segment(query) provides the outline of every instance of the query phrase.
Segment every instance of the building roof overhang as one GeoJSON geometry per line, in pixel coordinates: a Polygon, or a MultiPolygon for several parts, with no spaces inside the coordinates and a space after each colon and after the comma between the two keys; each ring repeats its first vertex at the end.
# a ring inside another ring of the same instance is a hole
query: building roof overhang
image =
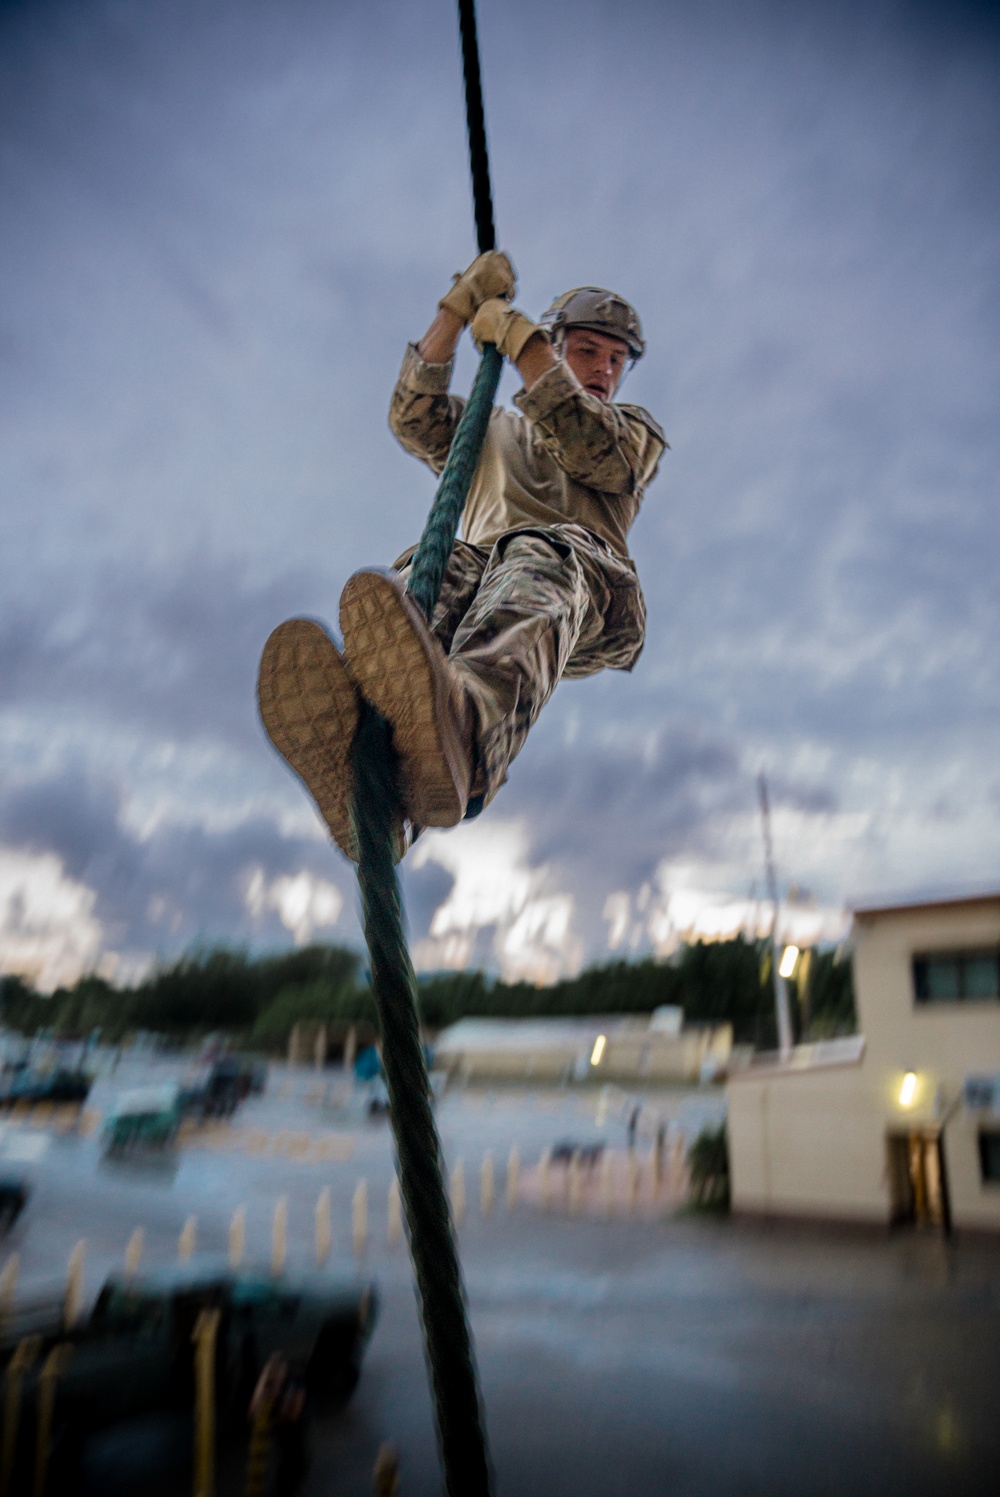
{"type": "Polygon", "coordinates": [[[860,1065],[864,1055],[866,1043],[864,1035],[857,1034],[829,1040],[811,1042],[795,1046],[789,1053],[763,1052],[754,1055],[749,1065],[731,1069],[726,1081],[755,1080],[776,1077],[801,1075],[831,1068],[860,1065]]]}
{"type": "Polygon", "coordinates": [[[857,905],[850,907],[856,921],[892,915],[951,909],[984,907],[992,905],[1000,906],[1000,891],[970,895],[911,900],[894,903],[857,905]]]}

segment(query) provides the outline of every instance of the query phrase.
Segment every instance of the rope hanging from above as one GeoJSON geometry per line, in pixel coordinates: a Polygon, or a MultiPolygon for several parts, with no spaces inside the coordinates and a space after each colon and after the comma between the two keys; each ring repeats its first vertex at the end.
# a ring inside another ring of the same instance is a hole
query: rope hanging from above
{"type": "MultiPolygon", "coordinates": [[[[494,345],[486,344],[469,399],[458,424],[426,525],[412,560],[407,589],[429,621],[438,599],[447,565],[455,540],[462,512],[479,459],[504,361],[494,345]]],[[[479,254],[495,249],[496,241],[474,0],[458,0],[471,177],[479,254]]]]}
{"type": "Polygon", "coordinates": [[[468,140],[478,246],[480,254],[496,249],[496,240],[487,145],[481,75],[474,0],[458,0],[459,20],[465,87],[468,140]]]}
{"type": "MultiPolygon", "coordinates": [[[[463,1286],[416,1007],[416,980],[404,937],[402,903],[393,859],[394,831],[401,813],[397,763],[388,722],[366,702],[351,752],[354,787],[352,814],[358,849],[358,874],[373,993],[381,1028],[383,1060],[396,1148],[400,1186],[422,1316],[446,1490],[450,1497],[489,1497],[493,1483],[463,1286]]],[[[477,467],[504,360],[494,346],[487,345],[453,442],[421,540],[412,561],[407,589],[429,621],[436,605],[468,492],[477,467]]],[[[475,216],[480,254],[496,247],[473,0],[458,0],[475,216]]]]}
{"type": "Polygon", "coordinates": [[[407,589],[429,621],[436,605],[464,506],[479,459],[502,369],[503,358],[493,345],[486,345],[472,388],[454,437],[429,516],[411,564],[407,589]]]}

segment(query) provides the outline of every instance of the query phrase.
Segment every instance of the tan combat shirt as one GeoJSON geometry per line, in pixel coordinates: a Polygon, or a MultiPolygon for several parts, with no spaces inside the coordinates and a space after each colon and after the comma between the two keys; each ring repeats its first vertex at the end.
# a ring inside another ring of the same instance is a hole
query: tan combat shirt
{"type": "MultiPolygon", "coordinates": [[[[469,544],[488,549],[505,533],[520,528],[577,524],[603,540],[619,557],[628,558],[627,535],[667,444],[661,428],[642,407],[607,403],[585,390],[562,360],[534,384],[514,397],[519,413],[495,406],[462,520],[462,535],[469,544]]],[[[400,445],[439,474],[443,468],[465,401],[448,393],[453,364],[427,364],[410,344],[391,401],[389,424],[400,445]]]]}

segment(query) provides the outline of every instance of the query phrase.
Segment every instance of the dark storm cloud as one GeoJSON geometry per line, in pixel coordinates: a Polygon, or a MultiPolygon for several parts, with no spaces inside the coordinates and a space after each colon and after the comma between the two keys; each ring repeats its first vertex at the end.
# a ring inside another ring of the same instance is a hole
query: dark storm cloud
{"type": "Polygon", "coordinates": [[[512,770],[502,803],[503,815],[522,815],[530,831],[533,859],[569,869],[593,868],[602,887],[632,888],[651,877],[661,859],[693,845],[706,814],[738,807],[745,796],[738,758],[732,748],[689,729],[664,730],[645,746],[575,748],[574,752],[551,750],[512,770]]]}
{"type": "MultiPolygon", "coordinates": [[[[758,813],[757,765],[751,765],[732,743],[710,738],[690,726],[678,725],[663,729],[639,743],[574,745],[571,753],[554,742],[527,752],[513,770],[495,814],[520,817],[529,840],[531,864],[548,866],[552,888],[572,892],[577,908],[575,927],[591,955],[600,949],[604,929],[599,923],[607,893],[613,890],[634,890],[654,881],[661,863],[706,862],[725,856],[724,839],[733,819],[755,819],[758,813]]],[[[838,798],[832,787],[781,774],[769,777],[772,809],[824,816],[838,811],[838,798]]],[[[748,882],[762,875],[761,857],[755,856],[747,869],[748,882]]]]}
{"type": "Polygon", "coordinates": [[[121,787],[82,769],[70,767],[60,773],[0,790],[0,847],[37,853],[55,853],[71,876],[97,892],[94,914],[103,926],[107,946],[128,954],[175,954],[193,943],[238,940],[257,946],[291,941],[290,933],[273,911],[265,910],[255,919],[246,905],[250,878],[260,869],[266,882],[305,871],[340,888],[346,902],[337,927],[318,930],[317,939],[357,941],[352,880],[345,862],[321,839],[283,835],[270,818],[251,818],[230,829],[215,830],[201,825],[165,821],[142,836],[128,825],[121,787]]]}
{"type": "MultiPolygon", "coordinates": [[[[1000,57],[995,13],[971,4],[701,4],[479,2],[498,224],[523,276],[519,300],[533,314],[567,284],[614,284],[641,307],[650,348],[625,391],[663,421],[673,444],[632,535],[651,620],[647,649],[633,677],[560,688],[490,815],[518,815],[533,831],[532,856],[555,867],[592,912],[609,888],[635,888],[665,855],[711,854],[719,820],[754,810],[753,773],[766,762],[778,805],[872,812],[870,883],[910,877],[915,839],[893,864],[894,828],[921,803],[953,836],[926,857],[995,867],[1000,530],[996,393],[1000,385],[1000,57]],[[818,762],[813,789],[782,767],[818,762]]],[[[331,871],[323,844],[280,831],[304,813],[301,792],[264,746],[253,703],[255,664],[270,627],[293,612],[334,619],[340,584],[358,564],[388,560],[417,536],[434,484],[387,436],[384,411],[400,355],[473,245],[455,22],[448,5],[190,0],[23,5],[0,10],[0,357],[8,386],[0,426],[0,730],[23,779],[11,780],[4,842],[53,849],[97,891],[104,917],[130,945],[247,928],[240,881],[255,859],[269,874],[331,871]],[[121,807],[139,800],[155,830],[139,838],[121,807]]],[[[431,865],[405,876],[415,937],[448,891],[447,877],[431,865]]],[[[834,857],[826,879],[833,895],[847,876],[834,857]]],[[[455,385],[466,387],[473,359],[463,351],[455,385]]]]}
{"type": "Polygon", "coordinates": [[[179,739],[216,737],[239,749],[257,748],[260,736],[255,707],[256,671],[263,643],[273,626],[293,613],[307,612],[313,602],[335,617],[335,600],[317,579],[300,572],[264,578],[251,576],[240,562],[191,553],[177,566],[157,570],[147,565],[108,567],[41,594],[34,604],[9,605],[0,618],[0,676],[6,710],[48,706],[179,739]]]}
{"type": "Polygon", "coordinates": [[[111,845],[119,836],[119,819],[122,808],[120,792],[109,782],[96,780],[82,772],[69,771],[58,776],[16,787],[6,786],[0,805],[0,837],[6,845],[36,853],[55,852],[73,879],[88,882],[96,867],[109,853],[113,865],[119,861],[111,845]]]}
{"type": "Polygon", "coordinates": [[[409,936],[415,940],[426,935],[435,911],[444,902],[454,885],[454,877],[437,863],[428,862],[417,869],[403,863],[400,876],[409,936]]]}

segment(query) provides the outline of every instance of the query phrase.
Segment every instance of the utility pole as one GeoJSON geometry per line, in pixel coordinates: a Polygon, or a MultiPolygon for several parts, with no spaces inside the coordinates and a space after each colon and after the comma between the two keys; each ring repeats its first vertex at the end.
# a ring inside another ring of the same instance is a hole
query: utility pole
{"type": "Polygon", "coordinates": [[[793,1048],[792,1029],[787,985],[779,970],[781,957],[778,945],[778,926],[779,904],[771,834],[769,798],[765,774],[762,770],[758,777],[758,786],[764,845],[767,885],[773,912],[771,931],[771,960],[779,1049],[782,1058],[789,1056],[793,1048]]]}

